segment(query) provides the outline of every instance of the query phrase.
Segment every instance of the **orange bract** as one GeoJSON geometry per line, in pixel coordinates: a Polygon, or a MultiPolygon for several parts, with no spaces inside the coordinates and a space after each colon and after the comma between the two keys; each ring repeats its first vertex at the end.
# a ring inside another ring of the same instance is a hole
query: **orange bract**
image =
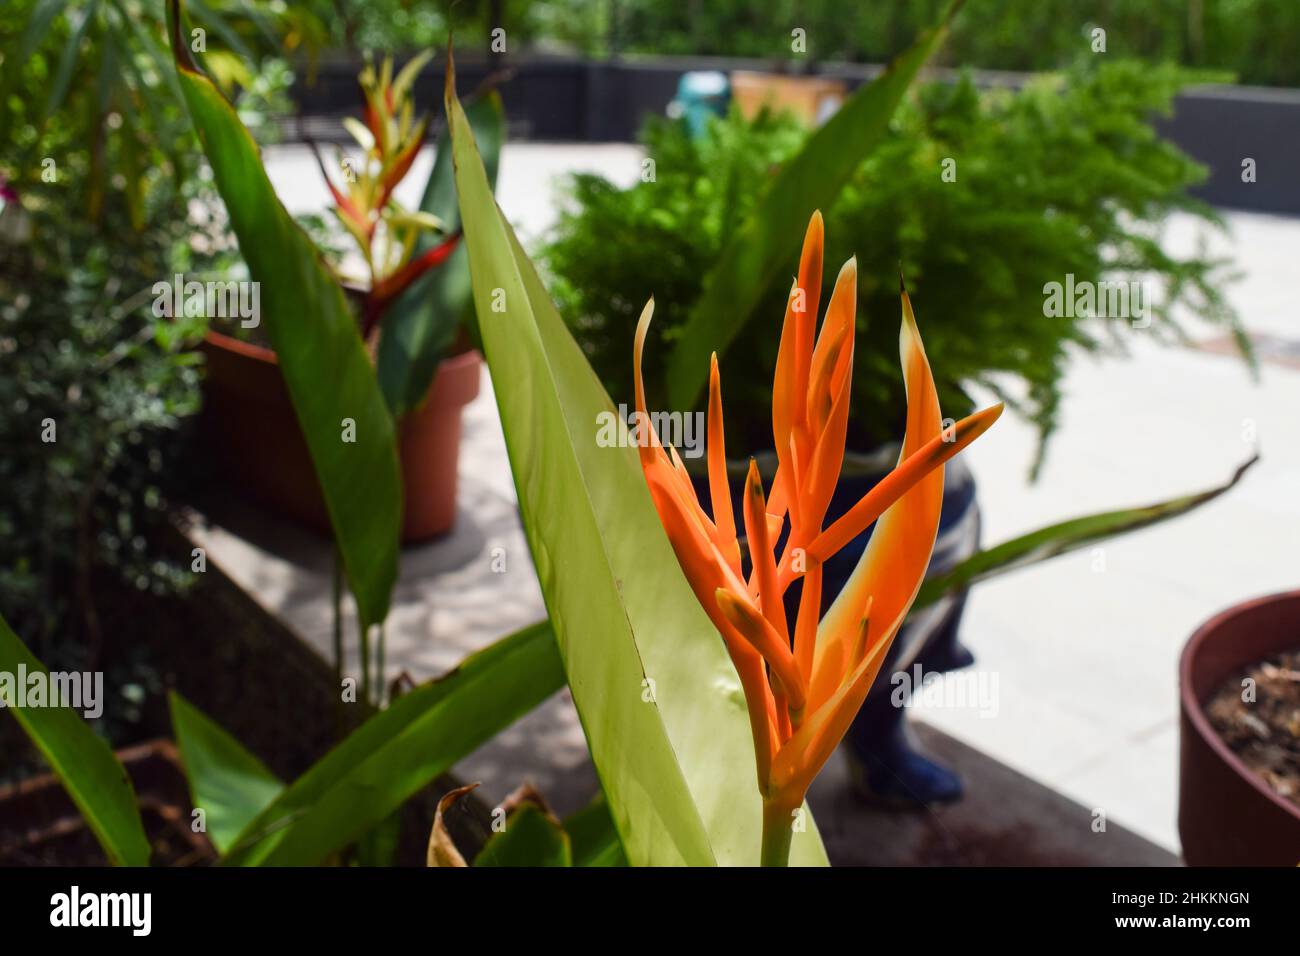
{"type": "MultiPolygon", "coordinates": [[[[715,354],[710,369],[707,440],[708,476],[713,519],[704,511],[674,449],[665,450],[651,428],[639,448],[641,464],[656,508],[685,575],[732,657],[745,692],[755,744],[759,787],[766,804],[796,808],[858,711],[921,584],[936,538],[943,487],[942,464],[984,432],[1003,410],[999,403],[943,429],[936,389],[906,292],[902,292],[901,356],[908,403],[906,432],[898,466],[837,521],[823,527],[844,457],[852,373],[856,300],[856,260],[850,259],[840,271],[819,332],[815,329],[823,260],[823,222],[815,212],[806,232],[798,276],[792,288],[782,330],[773,391],[773,434],[779,467],[766,497],[756,464],[751,460],[742,505],[750,572],[745,578],[726,471],[720,378],[715,354]],[[851,577],[819,625],[823,563],[878,519],[876,528],[851,577]],[[802,577],[803,588],[793,628],[788,623],[782,596],[790,585],[802,577]],[[774,546],[788,527],[781,554],[774,546]]],[[[648,422],[640,360],[654,305],[649,301],[638,324],[634,348],[635,399],[641,422],[648,422]]]]}

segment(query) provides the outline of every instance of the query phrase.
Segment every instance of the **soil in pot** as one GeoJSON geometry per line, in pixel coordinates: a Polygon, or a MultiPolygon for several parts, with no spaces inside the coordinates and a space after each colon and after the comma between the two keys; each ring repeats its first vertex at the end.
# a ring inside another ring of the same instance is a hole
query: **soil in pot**
{"type": "Polygon", "coordinates": [[[1251,667],[1227,682],[1216,692],[1205,710],[1212,726],[1237,757],[1278,794],[1300,807],[1300,647],[1251,667]],[[1243,690],[1247,679],[1253,682],[1254,700],[1247,700],[1243,690]]]}

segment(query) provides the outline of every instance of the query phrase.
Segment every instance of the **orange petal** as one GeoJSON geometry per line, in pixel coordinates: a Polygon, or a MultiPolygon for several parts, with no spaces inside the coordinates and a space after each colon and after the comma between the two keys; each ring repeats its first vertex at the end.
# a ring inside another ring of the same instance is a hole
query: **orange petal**
{"type": "Polygon", "coordinates": [[[805,393],[797,392],[796,341],[799,329],[795,311],[796,301],[804,298],[798,287],[798,280],[794,279],[788,296],[782,328],[774,378],[772,402],[773,436],[780,464],[784,469],[787,465],[786,449],[790,446],[790,438],[795,422],[804,416],[805,393]]]}
{"type": "Polygon", "coordinates": [[[660,461],[644,471],[652,499],[681,568],[699,603],[720,634],[741,680],[755,743],[756,768],[760,788],[766,791],[772,762],[777,750],[776,734],[777,718],[764,659],[735,628],[721,611],[716,596],[719,589],[743,593],[744,585],[731,571],[723,557],[690,512],[673,480],[673,473],[660,461]]]}
{"type": "Polygon", "coordinates": [[[752,566],[752,577],[751,584],[756,583],[760,607],[764,616],[780,636],[785,645],[789,648],[789,636],[781,594],[777,588],[777,577],[773,548],[769,535],[766,510],[761,481],[756,462],[751,459],[744,492],[743,513],[752,566]]]}
{"type": "MultiPolygon", "coordinates": [[[[868,545],[852,575],[823,620],[814,661],[810,701],[815,708],[838,691],[844,675],[831,666],[822,667],[823,659],[832,662],[843,659],[842,645],[854,637],[868,600],[875,598],[867,645],[873,650],[891,640],[913,600],[927,568],[937,532],[943,489],[943,470],[937,468],[930,471],[887,510],[879,520],[868,545]]],[[[904,292],[900,349],[908,402],[907,425],[900,461],[906,461],[941,432],[941,420],[937,392],[908,298],[904,292]]]]}
{"type": "MultiPolygon", "coordinates": [[[[695,487],[685,466],[675,446],[670,444],[668,450],[671,464],[680,490],[696,508],[702,512],[695,487]]],[[[707,515],[701,515],[707,520],[707,515]]]]}
{"type": "Polygon", "coordinates": [[[811,361],[807,403],[809,423],[812,435],[816,436],[822,429],[832,396],[831,380],[845,341],[852,338],[856,311],[856,258],[851,258],[842,266],[833,291],[811,361]]]}
{"type": "Polygon", "coordinates": [[[853,359],[853,342],[851,337],[842,340],[833,364],[828,362],[824,368],[831,370],[827,376],[827,384],[835,383],[835,390],[831,395],[825,415],[819,410],[809,410],[816,415],[815,425],[820,429],[806,473],[801,493],[801,517],[806,526],[806,533],[810,535],[820,531],[825,514],[834,493],[842,467],[846,441],[852,379],[850,372],[853,359]]]}
{"type": "Polygon", "coordinates": [[[797,663],[802,677],[807,682],[811,677],[822,594],[822,567],[820,562],[812,561],[808,565],[804,576],[795,630],[794,651],[797,663]]]}
{"type": "Polygon", "coordinates": [[[382,175],[380,196],[375,208],[383,209],[396,186],[402,181],[409,171],[422,146],[429,120],[427,115],[422,118],[410,137],[395,156],[389,169],[382,175]]]}
{"type": "Polygon", "coordinates": [[[823,221],[819,211],[815,211],[809,221],[802,248],[798,275],[792,284],[783,322],[773,390],[773,419],[775,446],[780,464],[785,465],[785,449],[789,448],[791,431],[806,421],[806,401],[813,340],[822,277],[823,221]]]}
{"type": "MultiPolygon", "coordinates": [[[[815,210],[807,227],[799,268],[797,288],[803,291],[803,310],[796,310],[795,362],[794,393],[797,397],[806,395],[812,358],[816,321],[818,312],[823,269],[823,253],[824,225],[820,210],[815,210]]],[[[806,404],[796,418],[796,424],[806,424],[806,404]]]]}
{"type": "Polygon", "coordinates": [[[707,461],[711,504],[716,532],[716,540],[719,548],[727,558],[737,575],[741,574],[740,552],[737,538],[733,505],[726,469],[724,420],[720,388],[720,376],[716,351],[711,358],[707,431],[707,461]]]}
{"type": "Polygon", "coordinates": [[[803,711],[806,699],[806,684],[799,672],[787,640],[782,639],[767,619],[743,597],[732,593],[723,587],[715,590],[715,598],[722,613],[738,632],[764,657],[780,684],[780,689],[787,695],[792,709],[803,711]]]}
{"type": "Polygon", "coordinates": [[[999,403],[971,415],[949,427],[904,461],[879,482],[850,509],[814,540],[807,549],[810,558],[824,562],[867,528],[897,500],[933,469],[939,467],[985,432],[1001,414],[1003,406],[999,403]]]}
{"type": "Polygon", "coordinates": [[[738,641],[741,645],[739,651],[728,646],[739,677],[745,697],[755,749],[757,780],[761,792],[766,792],[770,786],[771,768],[778,751],[777,743],[778,735],[774,700],[769,690],[765,663],[760,654],[738,641]]]}
{"type": "MultiPolygon", "coordinates": [[[[867,636],[873,629],[870,618],[863,618],[855,629],[855,638],[866,650],[860,661],[843,678],[833,694],[806,717],[805,722],[778,752],[772,768],[772,783],[775,788],[802,795],[841,741],[858,712],[883,663],[890,640],[880,641],[873,646],[867,636]]],[[[867,611],[871,611],[872,605],[868,600],[867,611]]]]}

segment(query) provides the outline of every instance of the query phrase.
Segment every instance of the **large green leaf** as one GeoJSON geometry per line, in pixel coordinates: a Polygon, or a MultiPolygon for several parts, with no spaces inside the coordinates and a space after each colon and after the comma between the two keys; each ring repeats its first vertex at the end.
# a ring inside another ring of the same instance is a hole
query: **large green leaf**
{"type": "Polygon", "coordinates": [[[179,0],[169,0],[169,24],[181,88],[253,279],[261,283],[260,305],[266,331],[276,353],[320,483],[343,562],[364,626],[385,618],[396,574],[401,505],[401,487],[393,425],[354,319],[340,287],[309,238],[284,209],[262,167],[258,148],[223,95],[193,64],[181,34],[179,0]],[[344,441],[344,420],[354,423],[352,441],[344,441]]]}
{"type": "MultiPolygon", "coordinates": [[[[393,303],[383,318],[377,366],[381,389],[395,417],[416,408],[424,402],[438,365],[461,323],[473,307],[467,250],[462,242],[442,265],[424,274],[393,303]]],[[[460,226],[449,139],[445,126],[437,141],[435,162],[419,208],[440,218],[452,232],[460,226]]],[[[465,107],[476,140],[481,146],[490,184],[495,185],[499,156],[505,133],[505,117],[499,94],[492,90],[465,107]]],[[[417,247],[417,256],[440,240],[426,234],[417,247]]]]}
{"type": "MultiPolygon", "coordinates": [[[[496,205],[467,120],[454,92],[454,75],[449,62],[447,103],[460,201],[481,333],[501,416],[525,530],[575,702],[627,859],[634,864],[756,864],[759,856],[761,813],[749,724],[739,680],[721,642],[684,580],[647,492],[634,448],[597,445],[601,415],[616,415],[612,403],[550,301],[535,270],[496,205]]],[[[825,863],[824,851],[813,828],[795,837],[794,863],[825,863]]]]}
{"type": "MultiPolygon", "coordinates": [[[[21,699],[9,681],[0,681],[0,701],[10,710],[56,774],[91,829],[113,865],[148,866],[150,848],[136,804],[133,787],[125,771],[106,742],[92,731],[82,717],[69,708],[48,706],[19,706],[21,699]]],[[[0,617],[0,671],[16,683],[20,674],[48,674],[47,670],[0,617]]]]}
{"type": "Polygon", "coordinates": [[[1077,518],[1039,529],[975,554],[947,572],[924,582],[913,605],[913,610],[929,605],[950,593],[970,586],[995,575],[1018,569],[1070,552],[1101,540],[1137,530],[1184,514],[1220,496],[1233,487],[1258,460],[1257,454],[1240,466],[1226,483],[1201,492],[1143,506],[1100,513],[1077,518]]]}
{"type": "Polygon", "coordinates": [[[883,73],[854,93],[826,124],[810,136],[800,152],[785,164],[751,214],[733,234],[705,278],[700,298],[694,303],[667,366],[669,407],[685,410],[693,407],[703,388],[714,350],[721,354],[745,324],[773,280],[789,281],[809,217],[817,209],[830,207],[845,183],[884,137],[896,108],[921,68],[941,43],[951,20],[963,0],[954,0],[938,26],[922,34],[914,45],[889,64],[883,73]]]}
{"type": "Polygon", "coordinates": [[[182,758],[194,806],[204,811],[207,834],[220,852],[230,849],[239,833],[284,790],[284,785],[252,754],[222,728],[178,694],[172,691],[169,695],[172,726],[182,758]]]}
{"type": "Polygon", "coordinates": [[[524,629],[465,659],[455,670],[400,697],[392,706],[368,720],[296,781],[246,827],[225,862],[244,865],[316,865],[375,826],[437,776],[563,686],[564,678],[548,625],[544,621],[524,629]]]}

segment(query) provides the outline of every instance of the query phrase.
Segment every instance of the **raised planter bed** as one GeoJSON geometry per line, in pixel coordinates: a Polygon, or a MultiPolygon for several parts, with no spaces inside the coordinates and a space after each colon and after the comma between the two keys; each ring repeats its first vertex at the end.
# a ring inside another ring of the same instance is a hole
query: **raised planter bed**
{"type": "MultiPolygon", "coordinates": [[[[5,821],[5,831],[0,833],[0,866],[102,866],[109,863],[95,837],[56,776],[47,773],[0,789],[0,815],[5,821]]],[[[217,853],[203,833],[195,832],[191,825],[192,807],[178,753],[170,741],[158,740],[119,752],[119,757],[131,780],[152,850],[152,865],[185,867],[213,863],[217,853]]]]}

